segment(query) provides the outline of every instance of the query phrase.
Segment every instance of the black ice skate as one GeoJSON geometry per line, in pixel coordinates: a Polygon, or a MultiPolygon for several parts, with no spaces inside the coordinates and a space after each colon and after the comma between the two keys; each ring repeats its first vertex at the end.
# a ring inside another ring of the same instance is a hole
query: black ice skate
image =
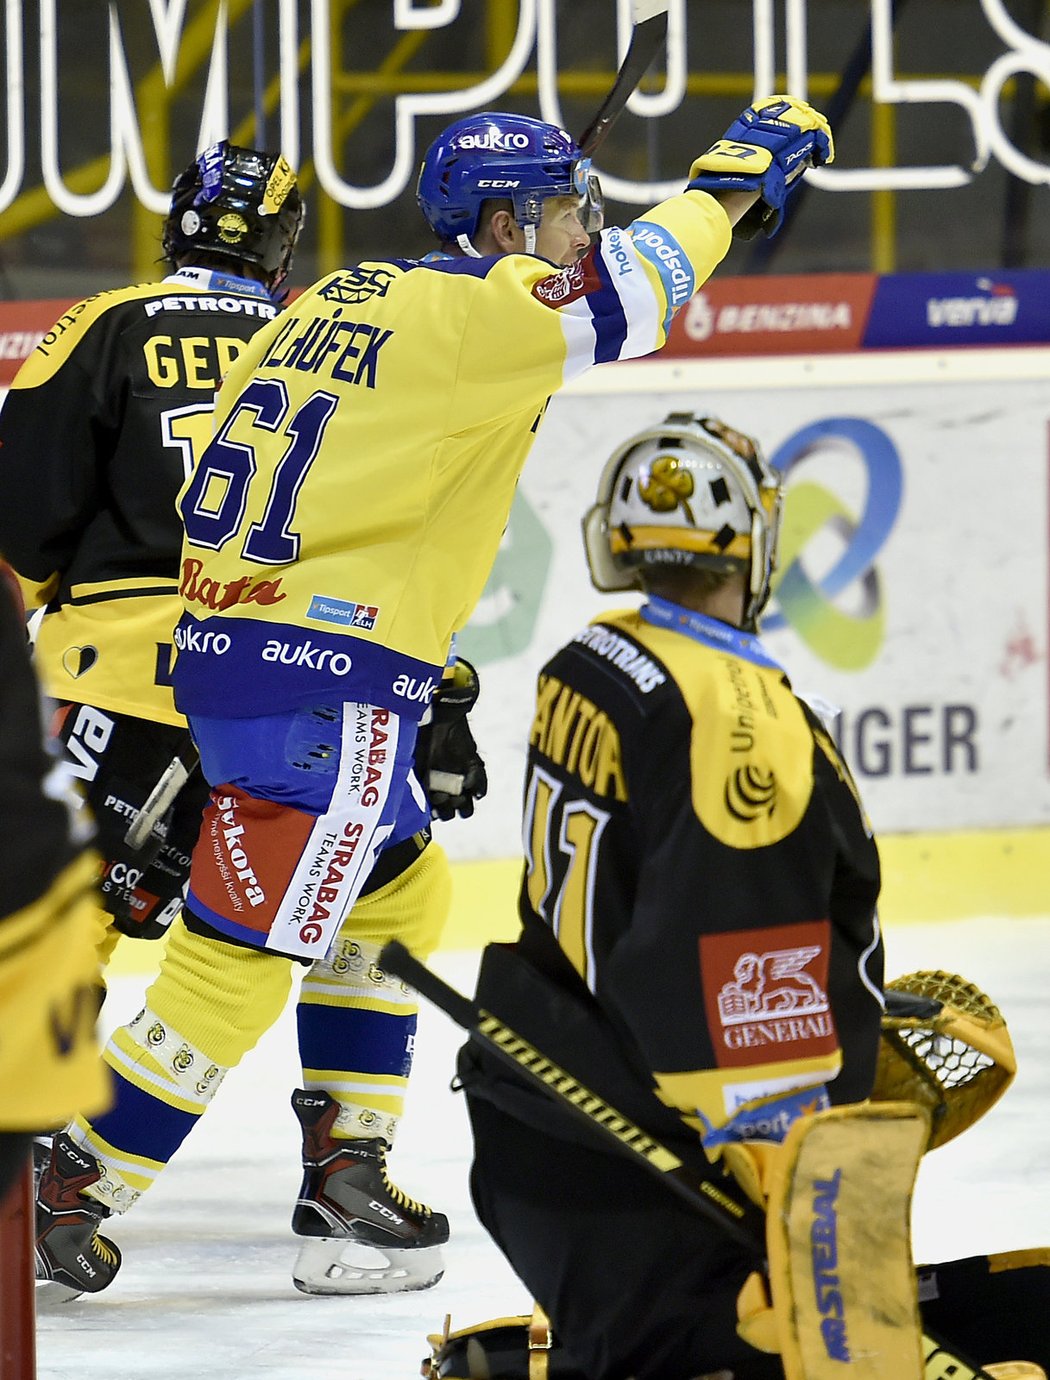
{"type": "Polygon", "coordinates": [[[92,1155],[74,1144],[65,1133],[55,1134],[49,1161],[41,1169],[36,1198],[36,1243],[35,1256],[38,1301],[59,1302],[71,1300],[83,1293],[97,1293],[109,1286],[121,1265],[121,1254],[113,1242],[97,1234],[98,1223],[111,1214],[103,1204],[82,1195],[82,1191],[102,1178],[98,1163],[92,1155]]]}
{"type": "Polygon", "coordinates": [[[340,1105],[326,1093],[296,1090],[291,1103],[302,1127],[304,1176],[292,1221],[293,1232],[305,1238],[293,1270],[293,1282],[300,1291],[311,1294],[372,1294],[419,1290],[433,1286],[444,1274],[440,1246],[448,1240],[448,1218],[411,1199],[389,1181],[385,1161],[386,1146],[384,1140],[334,1139],[330,1133],[340,1105]]]}

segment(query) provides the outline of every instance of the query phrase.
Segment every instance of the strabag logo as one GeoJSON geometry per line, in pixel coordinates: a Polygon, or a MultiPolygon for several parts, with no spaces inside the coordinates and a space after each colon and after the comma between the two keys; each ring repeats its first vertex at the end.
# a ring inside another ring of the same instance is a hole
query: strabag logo
{"type": "Polygon", "coordinates": [[[699,939],[701,976],[706,1011],[720,1066],[735,1066],[834,1055],[838,1045],[827,992],[827,980],[830,927],[824,920],[789,926],[705,936],[699,939]]]}

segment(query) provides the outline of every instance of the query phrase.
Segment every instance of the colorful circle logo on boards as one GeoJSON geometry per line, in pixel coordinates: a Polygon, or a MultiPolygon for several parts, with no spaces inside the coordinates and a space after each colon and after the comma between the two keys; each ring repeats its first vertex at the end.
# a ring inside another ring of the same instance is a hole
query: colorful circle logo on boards
{"type": "Polygon", "coordinates": [[[896,447],[888,435],[873,422],[853,417],[831,417],[811,424],[789,437],[772,456],[770,463],[786,480],[806,461],[844,451],[860,459],[866,470],[866,494],[859,518],[825,484],[799,478],[787,488],[778,569],[772,585],[777,605],[762,621],[763,632],[790,626],[822,661],[841,670],[857,671],[873,663],[883,642],[885,618],[876,560],[892,529],[900,507],[903,488],[902,466],[896,447]],[[819,536],[829,534],[840,545],[839,553],[822,574],[813,578],[802,562],[806,551],[819,536]],[[859,585],[855,611],[847,613],[834,601],[854,585],[859,585]]]}

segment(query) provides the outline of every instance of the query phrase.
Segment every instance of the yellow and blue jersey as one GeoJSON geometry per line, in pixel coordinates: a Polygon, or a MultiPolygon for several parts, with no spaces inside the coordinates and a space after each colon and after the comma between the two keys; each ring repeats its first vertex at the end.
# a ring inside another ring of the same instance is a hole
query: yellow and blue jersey
{"type": "Polygon", "coordinates": [[[328,275],[300,297],[280,320],[259,332],[231,369],[217,401],[215,434],[179,498],[186,530],[181,577],[185,613],[176,632],[175,696],[183,713],[221,717],[269,714],[338,696],[419,718],[440,679],[453,632],[467,622],[491,570],[520,473],[550,395],[595,364],[647,355],[664,344],[672,315],[705,281],[729,248],[731,226],[721,206],[706,193],[688,192],[668,200],[625,229],[605,230],[582,260],[565,269],[530,255],[368,262],[328,275]]]}

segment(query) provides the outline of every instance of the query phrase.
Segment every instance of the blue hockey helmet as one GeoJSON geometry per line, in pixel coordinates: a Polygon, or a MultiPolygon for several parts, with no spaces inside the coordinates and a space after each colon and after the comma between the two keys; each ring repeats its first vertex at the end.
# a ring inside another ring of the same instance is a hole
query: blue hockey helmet
{"type": "Polygon", "coordinates": [[[545,199],[555,196],[574,196],[579,199],[581,224],[589,234],[602,228],[603,201],[600,186],[589,161],[568,134],[555,126],[527,116],[497,112],[485,112],[456,120],[430,145],[422,161],[416,197],[425,219],[443,243],[458,243],[467,253],[476,253],[472,244],[483,203],[494,198],[511,200],[516,220],[531,240],[541,219],[545,199]]]}

